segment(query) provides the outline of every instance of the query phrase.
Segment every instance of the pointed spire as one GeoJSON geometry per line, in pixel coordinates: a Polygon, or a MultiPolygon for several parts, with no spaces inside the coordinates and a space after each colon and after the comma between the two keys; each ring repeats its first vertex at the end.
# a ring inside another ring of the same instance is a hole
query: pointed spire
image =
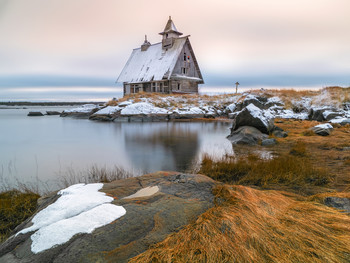
{"type": "Polygon", "coordinates": [[[173,22],[171,18],[171,16],[169,16],[169,19],[163,31],[164,32],[159,33],[160,35],[164,35],[170,33],[174,33],[178,35],[179,36],[183,34],[184,33],[179,32],[176,28],[174,23],[173,22]]]}
{"type": "Polygon", "coordinates": [[[143,44],[141,46],[141,51],[147,51],[148,47],[152,45],[151,44],[147,39],[147,35],[145,35],[145,39],[143,44]]]}

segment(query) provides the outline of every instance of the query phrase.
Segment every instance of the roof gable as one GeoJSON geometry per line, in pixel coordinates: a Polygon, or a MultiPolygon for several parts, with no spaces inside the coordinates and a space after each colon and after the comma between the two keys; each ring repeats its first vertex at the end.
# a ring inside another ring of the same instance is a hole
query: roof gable
{"type": "Polygon", "coordinates": [[[141,51],[141,48],[134,49],[130,57],[119,76],[116,82],[146,82],[154,80],[161,80],[166,77],[166,78],[170,78],[170,72],[172,72],[175,65],[182,49],[188,37],[183,37],[181,38],[176,38],[172,47],[166,51],[162,49],[162,43],[153,44],[145,51],[141,51]]]}

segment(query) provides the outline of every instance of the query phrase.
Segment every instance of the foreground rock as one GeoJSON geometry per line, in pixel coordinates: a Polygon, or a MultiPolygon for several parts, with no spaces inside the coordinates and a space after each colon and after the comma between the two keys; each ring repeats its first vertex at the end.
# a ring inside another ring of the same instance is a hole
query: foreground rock
{"type": "Polygon", "coordinates": [[[324,200],[324,204],[328,206],[336,208],[342,210],[347,213],[350,213],[350,199],[348,198],[344,198],[338,197],[332,196],[334,197],[326,197],[324,200]]]}
{"type": "MultiPolygon", "coordinates": [[[[171,233],[180,229],[185,225],[189,223],[213,205],[212,188],[215,184],[213,180],[203,175],[192,175],[173,172],[159,172],[153,174],[116,181],[104,185],[102,191],[114,198],[113,204],[124,207],[127,213],[110,224],[96,229],[90,234],[78,234],[65,243],[36,254],[33,253],[31,247],[32,243],[31,236],[33,232],[10,237],[7,241],[0,245],[0,262],[65,262],[126,262],[131,258],[147,250],[150,245],[162,241],[171,233]]],[[[58,196],[54,194],[41,200],[39,209],[43,209],[57,200],[58,196]]],[[[16,229],[17,232],[31,225],[31,219],[25,222],[16,229]]]]}

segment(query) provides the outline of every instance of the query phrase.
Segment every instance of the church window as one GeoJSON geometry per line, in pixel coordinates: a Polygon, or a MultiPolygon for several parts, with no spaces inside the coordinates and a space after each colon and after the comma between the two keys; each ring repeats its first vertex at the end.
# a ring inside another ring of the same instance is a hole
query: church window
{"type": "Polygon", "coordinates": [[[186,61],[186,53],[184,53],[184,61],[186,61]]]}

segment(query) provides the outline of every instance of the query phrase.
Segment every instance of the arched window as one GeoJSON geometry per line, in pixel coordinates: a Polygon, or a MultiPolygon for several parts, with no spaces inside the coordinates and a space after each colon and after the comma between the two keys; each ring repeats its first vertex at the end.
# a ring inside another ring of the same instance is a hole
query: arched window
{"type": "Polygon", "coordinates": [[[184,61],[186,61],[187,57],[185,52],[184,55],[184,61]]]}

